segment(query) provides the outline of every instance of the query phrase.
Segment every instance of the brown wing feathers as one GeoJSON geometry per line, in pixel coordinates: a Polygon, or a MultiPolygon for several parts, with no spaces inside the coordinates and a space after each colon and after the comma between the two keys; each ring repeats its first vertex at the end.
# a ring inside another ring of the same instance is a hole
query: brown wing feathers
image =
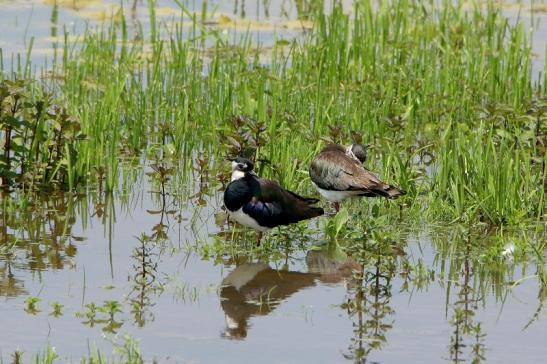
{"type": "Polygon", "coordinates": [[[313,206],[313,204],[317,203],[319,199],[303,197],[291,191],[283,189],[280,185],[273,181],[261,178],[259,180],[261,191],[261,200],[268,202],[275,202],[279,205],[286,219],[286,222],[291,223],[310,218],[322,215],[324,214],[324,210],[319,207],[313,206]]]}
{"type": "Polygon", "coordinates": [[[364,196],[373,196],[378,195],[390,198],[395,198],[405,193],[396,187],[383,183],[376,175],[364,168],[360,161],[346,154],[345,148],[339,145],[329,145],[322,150],[313,160],[310,167],[310,176],[316,185],[326,190],[343,191],[362,191],[364,196]]]}

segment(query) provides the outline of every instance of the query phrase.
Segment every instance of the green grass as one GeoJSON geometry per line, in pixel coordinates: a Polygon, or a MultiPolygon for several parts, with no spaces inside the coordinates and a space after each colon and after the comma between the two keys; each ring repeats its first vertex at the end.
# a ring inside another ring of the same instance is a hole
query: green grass
{"type": "MultiPolygon", "coordinates": [[[[90,353],[77,360],[70,358],[64,357],[62,353],[57,353],[56,348],[50,345],[42,352],[31,355],[18,350],[11,355],[11,362],[17,364],[25,362],[40,364],[50,364],[64,362],[79,362],[83,364],[121,363],[134,364],[140,364],[144,363],[138,342],[129,335],[123,336],[111,336],[106,339],[112,343],[112,354],[108,355],[96,348],[90,348],[90,353]],[[31,357],[30,362],[24,359],[31,357]]],[[[157,362],[155,360],[151,362],[157,362]]],[[[0,362],[2,362],[1,357],[0,362]]]]}
{"type": "Polygon", "coordinates": [[[220,170],[224,153],[255,149],[259,160],[270,161],[259,165],[260,174],[276,178],[286,187],[309,193],[311,189],[306,172],[310,160],[327,140],[350,142],[350,130],[362,131],[364,141],[373,145],[368,166],[390,182],[401,185],[408,193],[405,203],[450,221],[472,219],[500,225],[544,218],[545,136],[543,109],[543,85],[532,86],[530,36],[521,24],[511,25],[493,3],[464,7],[462,2],[443,1],[439,6],[404,0],[378,6],[369,1],[356,1],[349,14],[336,6],[330,15],[317,8],[309,8],[314,30],[288,44],[277,41],[267,53],[265,47],[255,44],[250,33],[239,33],[235,42],[214,27],[204,25],[207,13],[194,15],[184,8],[177,23],[161,23],[151,10],[149,36],[143,36],[131,28],[124,16],[85,33],[78,42],[70,43],[68,33],[62,46],[62,62],[54,62],[53,76],[44,81],[67,106],[70,113],[77,116],[87,140],[76,145],[78,159],[70,161],[73,174],[93,183],[97,167],[104,171],[106,190],[118,188],[120,172],[128,160],[148,163],[147,157],[162,154],[181,166],[179,181],[187,179],[197,155],[207,156],[210,171],[220,170]],[[242,122],[233,122],[237,115],[246,115],[242,122]],[[420,160],[427,153],[429,165],[420,160]]]}

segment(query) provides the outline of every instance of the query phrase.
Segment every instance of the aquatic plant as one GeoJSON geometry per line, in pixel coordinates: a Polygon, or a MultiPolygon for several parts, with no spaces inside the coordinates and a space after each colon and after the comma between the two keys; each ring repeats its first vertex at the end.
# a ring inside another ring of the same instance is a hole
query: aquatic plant
{"type": "Polygon", "coordinates": [[[122,307],[121,303],[115,300],[108,300],[104,301],[103,305],[98,307],[97,310],[107,315],[107,317],[96,322],[104,324],[102,330],[106,332],[115,333],[123,324],[123,322],[117,321],[116,322],[115,315],[122,312],[122,307]]]}
{"type": "Polygon", "coordinates": [[[31,87],[32,83],[22,80],[11,81],[3,79],[0,85],[0,123],[3,134],[2,155],[0,159],[0,173],[3,189],[7,191],[11,186],[16,185],[24,189],[31,189],[55,186],[64,189],[74,189],[79,181],[79,176],[75,167],[77,160],[77,151],[75,146],[78,141],[85,139],[85,135],[81,133],[79,121],[67,113],[66,109],[53,103],[48,95],[44,94],[42,90],[31,87]]]}
{"type": "Polygon", "coordinates": [[[154,321],[154,315],[151,309],[154,305],[153,297],[156,293],[161,291],[161,286],[157,281],[157,268],[159,256],[154,238],[143,234],[137,238],[139,243],[135,248],[132,255],[134,262],[133,268],[135,272],[132,278],[132,289],[128,298],[131,305],[131,312],[137,325],[141,327],[145,325],[147,321],[154,321]]]}
{"type": "MultiPolygon", "coordinates": [[[[104,362],[113,363],[141,364],[145,362],[142,356],[138,341],[127,334],[120,336],[116,335],[107,337],[112,346],[112,354],[108,355],[94,347],[90,348],[90,352],[80,359],[80,363],[95,364],[106,363],[104,362]]],[[[32,356],[32,363],[41,364],[52,364],[61,361],[65,362],[69,359],[59,354],[55,348],[48,344],[45,350],[32,356]]],[[[22,363],[23,354],[20,350],[12,354],[13,363],[22,363]]]]}
{"type": "Polygon", "coordinates": [[[40,298],[32,296],[28,296],[25,300],[25,311],[30,314],[35,315],[40,311],[37,305],[41,300],[40,298]]]}
{"type": "Polygon", "coordinates": [[[44,352],[37,354],[33,357],[33,362],[35,363],[48,364],[53,364],[59,357],[54,347],[48,345],[47,349],[44,352]]]}
{"type": "Polygon", "coordinates": [[[92,302],[85,305],[86,311],[82,312],[77,312],[76,311],[75,316],[81,318],[86,318],[86,321],[83,321],[82,323],[91,327],[94,327],[97,322],[98,322],[96,318],[97,312],[99,307],[93,302],[92,302]]]}
{"type": "Polygon", "coordinates": [[[52,309],[52,311],[50,314],[50,316],[57,318],[61,316],[62,316],[62,309],[64,306],[64,305],[57,301],[49,302],[52,309]]]}

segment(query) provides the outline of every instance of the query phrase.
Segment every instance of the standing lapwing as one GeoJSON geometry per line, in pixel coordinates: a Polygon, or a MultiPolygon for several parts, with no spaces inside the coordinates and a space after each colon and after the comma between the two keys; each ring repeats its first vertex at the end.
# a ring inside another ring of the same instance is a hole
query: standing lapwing
{"type": "Polygon", "coordinates": [[[258,244],[264,232],[280,225],[288,225],[303,220],[319,216],[324,214],[324,209],[312,205],[318,202],[318,199],[302,197],[279,186],[276,182],[258,177],[253,171],[254,165],[252,161],[239,157],[232,160],[232,178],[224,193],[224,204],[230,217],[238,223],[252,228],[258,231],[258,244]]]}
{"type": "Polygon", "coordinates": [[[340,207],[340,202],[350,197],[357,196],[361,196],[372,197],[381,196],[394,199],[405,193],[396,187],[387,184],[383,182],[371,172],[364,168],[363,163],[366,159],[366,148],[359,143],[354,143],[346,147],[336,144],[328,144],[312,161],[309,169],[309,173],[313,183],[321,195],[329,201],[333,202],[337,213],[340,207]]]}

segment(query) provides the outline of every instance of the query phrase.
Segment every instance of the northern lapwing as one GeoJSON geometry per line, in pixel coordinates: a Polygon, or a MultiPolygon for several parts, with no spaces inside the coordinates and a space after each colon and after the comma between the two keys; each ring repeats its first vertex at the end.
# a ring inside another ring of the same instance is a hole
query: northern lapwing
{"type": "Polygon", "coordinates": [[[381,181],[378,177],[368,170],[364,168],[363,164],[366,159],[366,147],[358,143],[354,143],[348,146],[343,146],[336,144],[329,144],[313,159],[310,165],[309,172],[310,178],[320,194],[329,201],[333,202],[336,212],[338,212],[340,207],[340,202],[350,197],[358,196],[375,197],[380,196],[392,199],[397,198],[405,193],[398,188],[387,184],[381,181]]]}
{"type": "Polygon", "coordinates": [[[284,189],[276,182],[258,177],[253,171],[254,166],[253,162],[245,158],[239,157],[232,160],[232,178],[224,193],[224,204],[230,217],[240,224],[254,229],[258,231],[257,239],[260,244],[262,233],[280,225],[287,225],[322,215],[324,214],[324,209],[313,206],[319,199],[303,197],[284,189]]]}

